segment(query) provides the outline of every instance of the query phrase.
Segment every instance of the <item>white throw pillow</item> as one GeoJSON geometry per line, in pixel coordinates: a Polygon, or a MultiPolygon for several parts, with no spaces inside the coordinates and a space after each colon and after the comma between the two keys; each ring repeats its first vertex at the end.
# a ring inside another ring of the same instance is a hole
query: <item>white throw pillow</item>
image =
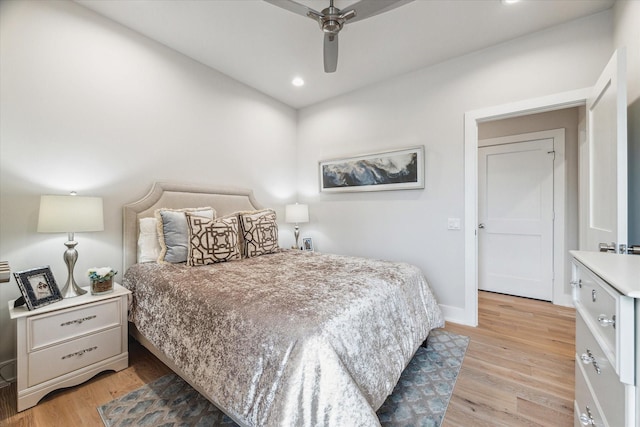
{"type": "Polygon", "coordinates": [[[137,249],[137,262],[139,263],[156,262],[159,256],[161,249],[158,236],[157,218],[141,218],[139,221],[139,235],[137,249]]]}

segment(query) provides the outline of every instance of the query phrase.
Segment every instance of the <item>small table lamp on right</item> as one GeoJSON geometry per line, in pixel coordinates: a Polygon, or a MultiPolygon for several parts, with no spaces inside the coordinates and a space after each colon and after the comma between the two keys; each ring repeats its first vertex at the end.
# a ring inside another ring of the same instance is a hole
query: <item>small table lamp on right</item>
{"type": "Polygon", "coordinates": [[[305,223],[309,222],[309,218],[308,205],[304,204],[297,204],[286,205],[285,219],[286,223],[294,223],[295,225],[294,231],[295,241],[295,249],[301,249],[298,243],[299,237],[299,223],[305,223]]]}

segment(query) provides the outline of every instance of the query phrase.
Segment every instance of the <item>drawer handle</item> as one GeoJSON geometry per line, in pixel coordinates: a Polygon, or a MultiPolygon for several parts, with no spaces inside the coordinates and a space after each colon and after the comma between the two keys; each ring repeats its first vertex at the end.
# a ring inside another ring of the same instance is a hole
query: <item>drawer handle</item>
{"type": "Polygon", "coordinates": [[[586,349],[586,353],[581,354],[581,359],[582,361],[585,365],[592,364],[597,374],[601,374],[601,369],[598,364],[595,358],[589,349],[586,349]]]}
{"type": "Polygon", "coordinates": [[[93,319],[97,317],[96,315],[93,315],[82,318],[73,320],[74,321],[68,321],[63,323],[62,322],[60,326],[66,326],[74,324],[81,324],[86,321],[93,319]]]}
{"type": "Polygon", "coordinates": [[[591,293],[592,298],[592,302],[594,302],[594,304],[597,300],[597,292],[594,288],[591,293]]]}
{"type": "Polygon", "coordinates": [[[588,406],[586,406],[586,414],[582,413],[579,418],[582,425],[586,426],[595,425],[595,421],[588,406]]]}
{"type": "Polygon", "coordinates": [[[606,315],[602,314],[600,315],[599,315],[597,319],[601,326],[604,327],[613,326],[614,330],[615,329],[616,323],[616,317],[614,314],[611,319],[608,319],[606,315]]]}
{"type": "Polygon", "coordinates": [[[89,348],[78,351],[77,352],[66,355],[61,358],[62,360],[73,357],[80,356],[84,355],[85,353],[93,351],[97,349],[99,347],[95,346],[89,348]]]}

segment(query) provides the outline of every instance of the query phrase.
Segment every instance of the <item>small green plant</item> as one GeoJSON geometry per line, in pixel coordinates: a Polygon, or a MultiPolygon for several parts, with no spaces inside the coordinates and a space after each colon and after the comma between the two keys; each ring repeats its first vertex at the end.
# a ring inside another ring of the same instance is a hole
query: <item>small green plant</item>
{"type": "Polygon", "coordinates": [[[99,268],[90,268],[87,273],[91,281],[96,282],[104,282],[109,280],[113,278],[117,273],[117,271],[115,271],[110,267],[103,267],[99,268]]]}

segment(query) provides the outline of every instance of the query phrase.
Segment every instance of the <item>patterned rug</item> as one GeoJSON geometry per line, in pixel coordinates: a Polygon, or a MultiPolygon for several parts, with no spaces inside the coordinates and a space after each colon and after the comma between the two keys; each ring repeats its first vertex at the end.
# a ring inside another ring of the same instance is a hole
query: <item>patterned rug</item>
{"type": "MultiPolygon", "coordinates": [[[[436,427],[441,426],[470,338],[439,330],[433,330],[429,336],[426,348],[419,348],[402,375],[392,394],[387,399],[377,413],[383,427],[436,427]]],[[[145,426],[204,426],[210,427],[238,425],[234,422],[174,373],[168,375],[97,408],[106,427],[145,426]]]]}

